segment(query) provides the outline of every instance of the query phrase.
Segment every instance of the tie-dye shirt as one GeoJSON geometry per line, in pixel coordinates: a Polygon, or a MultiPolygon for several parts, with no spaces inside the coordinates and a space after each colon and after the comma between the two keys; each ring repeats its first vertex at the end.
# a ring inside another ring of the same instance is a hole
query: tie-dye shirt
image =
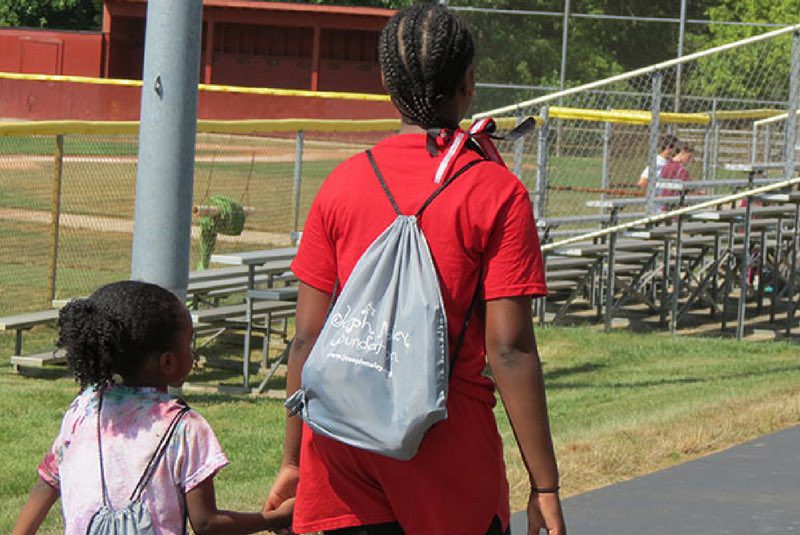
{"type": "MultiPolygon", "coordinates": [[[[154,388],[115,386],[103,393],[101,427],[105,478],[112,509],[120,509],[126,506],[132,492],[170,422],[183,405],[176,398],[154,388]]],[[[38,468],[41,479],[60,490],[66,535],[85,534],[91,518],[102,505],[97,434],[97,411],[99,396],[95,389],[87,389],[74,400],[64,416],[59,434],[38,468]]],[[[185,533],[186,520],[184,495],[229,463],[214,433],[204,418],[191,409],[178,423],[170,443],[143,494],[143,501],[149,509],[156,534],[177,535],[185,533]]]]}

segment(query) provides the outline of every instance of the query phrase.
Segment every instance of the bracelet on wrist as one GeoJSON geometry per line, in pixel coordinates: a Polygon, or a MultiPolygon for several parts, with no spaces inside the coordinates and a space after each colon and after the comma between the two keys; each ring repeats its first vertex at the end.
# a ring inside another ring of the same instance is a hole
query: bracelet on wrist
{"type": "Polygon", "coordinates": [[[534,487],[530,490],[534,493],[541,494],[556,494],[560,491],[560,486],[557,486],[553,487],[544,487],[542,488],[534,487]]]}

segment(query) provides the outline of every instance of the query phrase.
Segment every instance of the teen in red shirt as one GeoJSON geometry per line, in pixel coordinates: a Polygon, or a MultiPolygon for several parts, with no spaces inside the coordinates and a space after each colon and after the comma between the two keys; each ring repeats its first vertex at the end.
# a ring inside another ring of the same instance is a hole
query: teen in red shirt
{"type": "MultiPolygon", "coordinates": [[[[558,494],[558,476],[549,429],[541,370],[531,323],[531,298],[546,293],[542,261],[528,191],[504,166],[488,161],[475,165],[446,188],[419,219],[437,269],[448,321],[450,348],[454,346],[480,277],[484,306],[476,307],[453,375],[448,400],[448,418],[429,429],[416,456],[407,462],[369,453],[315,434],[296,417],[287,418],[284,461],[265,508],[270,509],[296,495],[293,531],[300,533],[319,531],[340,534],[506,534],[509,522],[508,490],[501,441],[493,414],[495,382],[498,386],[529,472],[532,488],[529,512],[531,534],[543,526],[552,535],[566,534],[558,494]],[[482,376],[487,355],[494,380],[482,376]]],[[[413,214],[438,186],[433,179],[450,146],[446,141],[432,157],[428,148],[427,128],[456,128],[469,106],[474,90],[472,38],[463,22],[441,5],[422,3],[396,14],[381,35],[380,58],[385,84],[405,121],[400,134],[384,140],[371,150],[402,213],[413,214]]],[[[296,336],[290,352],[287,393],[300,387],[300,370],[325,320],[336,279],[343,285],[363,252],[397,217],[364,153],[345,161],[326,179],[311,208],[293,270],[301,282],[297,303],[296,336]]],[[[466,148],[456,155],[450,175],[472,160],[484,158],[476,149],[466,148]]]]}

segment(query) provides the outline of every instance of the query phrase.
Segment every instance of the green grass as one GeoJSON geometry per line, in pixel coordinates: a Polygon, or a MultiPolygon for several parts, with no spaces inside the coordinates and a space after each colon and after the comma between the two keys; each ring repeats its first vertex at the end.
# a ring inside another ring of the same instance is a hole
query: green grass
{"type": "MultiPolygon", "coordinates": [[[[558,452],[566,495],[674,464],[755,436],[800,422],[800,365],[797,346],[790,343],[738,343],[726,340],[634,334],[626,332],[603,333],[589,328],[545,328],[537,331],[548,393],[552,428],[558,452]]],[[[76,390],[70,379],[31,379],[15,376],[5,359],[0,366],[0,448],[6,453],[0,462],[0,532],[8,532],[36,476],[35,467],[57,431],[61,416],[76,390]]],[[[205,416],[215,430],[232,464],[216,478],[219,498],[223,507],[246,510],[260,507],[280,461],[283,411],[280,402],[254,398],[188,393],[188,402],[205,416]]],[[[496,413],[505,443],[514,510],[521,508],[525,498],[524,475],[506,416],[499,404],[496,413]]],[[[25,341],[30,351],[48,347],[54,335],[51,329],[36,328],[25,341]]],[[[190,376],[190,381],[235,381],[234,373],[208,371],[190,376]]],[[[56,533],[61,528],[58,507],[48,518],[43,533],[56,533]]],[[[208,350],[214,353],[235,354],[239,345],[219,344],[208,350]]],[[[12,352],[12,336],[0,334],[0,355],[12,352]]]]}

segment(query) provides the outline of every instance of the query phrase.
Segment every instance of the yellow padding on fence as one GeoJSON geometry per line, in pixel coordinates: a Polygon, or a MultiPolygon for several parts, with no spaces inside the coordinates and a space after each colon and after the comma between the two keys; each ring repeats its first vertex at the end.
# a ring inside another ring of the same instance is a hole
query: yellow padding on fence
{"type": "Polygon", "coordinates": [[[649,112],[642,111],[606,110],[587,109],[560,107],[549,107],[548,114],[549,118],[557,119],[578,120],[600,122],[609,122],[625,124],[632,124],[641,125],[650,123],[651,116],[649,112]]]}
{"type": "Polygon", "coordinates": [[[139,129],[139,121],[76,121],[65,120],[61,121],[16,121],[0,122],[0,136],[50,135],[69,134],[137,134],[139,129]]]}
{"type": "MultiPolygon", "coordinates": [[[[303,131],[320,132],[366,132],[383,131],[390,132],[399,130],[401,126],[400,119],[350,120],[279,119],[272,120],[198,120],[197,131],[201,133],[266,133],[303,131]]],[[[60,121],[14,121],[0,122],[0,136],[50,135],[69,134],[138,134],[139,121],[80,121],[62,120],[60,121]]],[[[502,118],[497,120],[498,129],[512,129],[516,123],[516,118],[502,118]]],[[[472,121],[466,120],[461,123],[462,128],[467,128],[472,121]]]]}
{"type": "Polygon", "coordinates": [[[710,116],[705,113],[685,113],[661,112],[659,115],[660,122],[670,124],[688,124],[705,125],[710,124],[711,120],[710,116]]]}
{"type": "MultiPolygon", "coordinates": [[[[349,132],[396,131],[402,126],[399,119],[360,120],[322,120],[300,119],[279,119],[275,120],[198,120],[197,131],[204,133],[258,133],[307,131],[326,132],[349,132]]],[[[0,122],[0,135],[11,136],[36,135],[80,134],[137,134],[139,129],[139,121],[68,121],[18,121],[0,122]]]]}
{"type": "MultiPolygon", "coordinates": [[[[554,106],[549,108],[549,117],[557,119],[577,120],[599,122],[607,122],[620,124],[649,125],[652,118],[651,112],[644,110],[606,110],[558,107],[554,106]]],[[[717,120],[745,120],[769,118],[785,112],[775,109],[751,109],[753,110],[719,111],[714,114],[717,120]]],[[[711,113],[684,113],[662,112],[659,116],[661,123],[708,125],[711,121],[711,113]]]]}
{"type": "Polygon", "coordinates": [[[715,115],[717,119],[722,120],[751,119],[763,119],[786,113],[786,110],[770,109],[751,109],[753,110],[729,111],[717,111],[715,115]]]}
{"type": "MultiPolygon", "coordinates": [[[[558,107],[550,107],[548,112],[550,118],[599,122],[607,122],[620,124],[647,125],[651,123],[652,116],[649,111],[639,110],[605,110],[558,107]]],[[[675,113],[661,112],[660,117],[661,122],[668,123],[699,124],[704,125],[710,122],[710,115],[703,113],[675,113]]]]}
{"type": "MultiPolygon", "coordinates": [[[[198,84],[199,91],[275,96],[302,97],[309,97],[325,99],[338,99],[389,102],[389,95],[340,92],[281,89],[254,87],[230,86],[211,84],[198,84]]],[[[134,80],[56,75],[30,74],[0,72],[0,79],[54,82],[135,87],[142,87],[142,81],[134,80]]]]}

